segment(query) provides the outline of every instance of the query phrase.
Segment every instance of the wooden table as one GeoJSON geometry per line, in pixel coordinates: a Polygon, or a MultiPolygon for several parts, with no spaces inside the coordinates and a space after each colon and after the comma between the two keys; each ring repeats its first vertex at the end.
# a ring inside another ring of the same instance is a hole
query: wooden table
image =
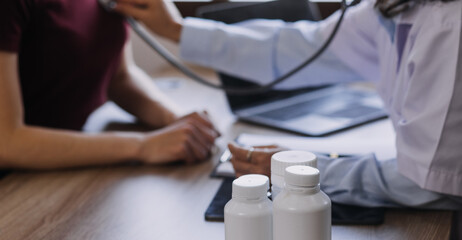
{"type": "MultiPolygon", "coordinates": [[[[141,166],[131,165],[87,168],[59,171],[37,172],[15,172],[0,180],[0,239],[48,239],[64,239],[133,240],[137,239],[164,240],[217,240],[224,239],[224,223],[204,222],[204,212],[221,183],[220,179],[210,179],[208,175],[216,164],[214,160],[196,165],[141,166]]],[[[448,239],[452,213],[445,211],[420,211],[388,210],[384,224],[379,226],[333,226],[333,239],[448,239]]],[[[160,87],[188,110],[207,109],[223,134],[216,144],[222,147],[242,132],[288,135],[286,133],[236,122],[226,105],[224,96],[221,92],[204,88],[189,80],[174,78],[157,80],[160,87]]],[[[88,133],[100,131],[110,123],[133,121],[131,116],[122,112],[111,104],[106,104],[89,119],[85,129],[88,133]]]]}

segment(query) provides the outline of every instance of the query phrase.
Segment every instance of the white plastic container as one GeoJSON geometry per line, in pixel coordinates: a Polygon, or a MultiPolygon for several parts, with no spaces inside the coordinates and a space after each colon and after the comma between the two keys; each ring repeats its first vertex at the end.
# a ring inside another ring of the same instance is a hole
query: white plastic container
{"type": "Polygon", "coordinates": [[[328,196],[320,190],[319,181],[319,170],[308,166],[291,166],[286,169],[285,179],[286,185],[284,189],[273,201],[273,234],[274,240],[331,240],[331,202],[328,196]]]}
{"type": "Polygon", "coordinates": [[[269,187],[269,178],[263,175],[252,174],[242,176],[233,181],[232,190],[232,198],[226,205],[224,211],[225,233],[225,240],[272,240],[272,202],[268,199],[267,194],[269,187]]]}
{"type": "Polygon", "coordinates": [[[290,166],[298,165],[302,165],[309,166],[316,168],[317,166],[317,159],[316,155],[310,152],[302,151],[283,151],[272,155],[271,160],[271,182],[272,186],[271,187],[272,199],[274,200],[284,187],[284,181],[285,169],[290,166]]]}

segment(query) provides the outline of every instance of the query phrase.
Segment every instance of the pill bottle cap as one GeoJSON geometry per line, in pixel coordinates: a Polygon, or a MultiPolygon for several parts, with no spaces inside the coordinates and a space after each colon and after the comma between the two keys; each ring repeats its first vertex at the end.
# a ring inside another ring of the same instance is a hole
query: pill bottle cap
{"type": "Polygon", "coordinates": [[[232,197],[235,197],[251,199],[256,199],[267,196],[267,192],[269,188],[269,179],[267,176],[256,174],[247,174],[249,175],[244,175],[238,178],[233,181],[232,190],[232,197]]]}
{"type": "Polygon", "coordinates": [[[294,166],[291,166],[286,168],[285,173],[285,183],[291,185],[299,187],[314,187],[318,185],[320,180],[320,174],[318,169],[309,166],[305,166],[298,165],[294,166]]]}
{"type": "Polygon", "coordinates": [[[304,165],[314,167],[316,167],[317,158],[315,154],[305,151],[283,151],[272,155],[271,160],[271,173],[281,176],[285,176],[285,169],[290,166],[299,165],[304,165]]]}

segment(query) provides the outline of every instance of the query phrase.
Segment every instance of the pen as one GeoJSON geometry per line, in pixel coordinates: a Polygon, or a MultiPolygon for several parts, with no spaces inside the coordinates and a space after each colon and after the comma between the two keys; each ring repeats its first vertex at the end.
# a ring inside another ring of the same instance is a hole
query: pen
{"type": "Polygon", "coordinates": [[[320,155],[328,157],[333,159],[342,158],[346,158],[354,156],[354,154],[340,154],[336,152],[327,153],[323,153],[315,152],[316,155],[320,155]]]}
{"type": "Polygon", "coordinates": [[[230,149],[226,149],[220,157],[219,161],[222,163],[229,161],[230,161],[232,155],[231,154],[229,150],[230,149]]]}
{"type": "MultiPolygon", "coordinates": [[[[354,154],[340,154],[336,152],[327,153],[313,152],[314,154],[328,157],[332,159],[342,158],[346,158],[354,156],[354,154]]],[[[230,160],[232,156],[228,148],[222,154],[219,159],[220,162],[223,163],[229,161],[231,161],[230,160]]]]}

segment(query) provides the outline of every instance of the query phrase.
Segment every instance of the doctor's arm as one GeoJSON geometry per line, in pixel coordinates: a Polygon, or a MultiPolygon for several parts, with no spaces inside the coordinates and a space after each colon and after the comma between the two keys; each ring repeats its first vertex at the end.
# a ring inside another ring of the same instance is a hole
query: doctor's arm
{"type": "MultiPolygon", "coordinates": [[[[191,62],[216,69],[220,71],[259,83],[265,84],[288,72],[299,65],[319,49],[330,34],[338,18],[338,13],[321,22],[301,21],[294,23],[288,23],[277,20],[251,20],[231,25],[209,20],[193,18],[180,19],[171,2],[160,0],[118,0],[118,4],[115,10],[127,15],[132,16],[141,21],[151,30],[174,41],[179,41],[182,58],[191,62]]],[[[378,74],[376,50],[373,38],[378,27],[377,18],[373,11],[371,4],[367,2],[348,11],[341,28],[330,47],[321,57],[278,87],[283,88],[293,88],[342,82],[347,82],[363,80],[375,80],[378,74]],[[362,21],[358,22],[358,18],[372,18],[369,25],[362,21]],[[347,51],[349,56],[344,56],[347,51]]]]}
{"type": "MultiPolygon", "coordinates": [[[[460,199],[450,198],[444,195],[425,190],[398,172],[397,167],[396,159],[391,159],[382,161],[378,161],[373,154],[365,154],[344,158],[340,158],[332,159],[328,157],[320,155],[317,156],[317,166],[321,174],[320,184],[322,189],[330,198],[333,202],[368,207],[405,207],[429,209],[446,209],[453,210],[462,208],[462,202],[460,199]]],[[[231,160],[237,176],[255,173],[270,176],[270,170],[271,156],[275,153],[284,150],[277,146],[255,147],[251,155],[251,159],[247,159],[249,147],[241,147],[233,143],[228,145],[232,156],[231,160]]]]}

